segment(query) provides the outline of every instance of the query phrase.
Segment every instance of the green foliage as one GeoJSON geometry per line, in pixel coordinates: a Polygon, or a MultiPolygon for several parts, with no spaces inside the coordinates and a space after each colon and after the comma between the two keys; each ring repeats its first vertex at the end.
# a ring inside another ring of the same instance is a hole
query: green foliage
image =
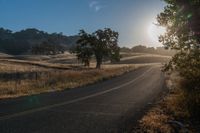
{"type": "Polygon", "coordinates": [[[33,46],[31,50],[32,54],[45,55],[53,55],[57,54],[64,53],[64,48],[60,45],[51,44],[51,42],[47,42],[45,41],[41,43],[41,44],[33,46]]]}
{"type": "Polygon", "coordinates": [[[84,65],[89,67],[91,58],[93,54],[92,47],[90,45],[89,41],[90,37],[89,36],[84,30],[80,30],[79,36],[80,36],[79,40],[77,41],[77,45],[73,50],[72,48],[72,53],[76,53],[76,55],[79,61],[80,59],[83,64],[84,62],[84,65]]]}
{"type": "Polygon", "coordinates": [[[118,32],[112,31],[111,29],[107,28],[103,29],[105,30],[98,30],[95,32],[91,34],[86,33],[84,30],[81,30],[79,34],[80,35],[80,39],[77,42],[78,44],[76,48],[75,49],[74,53],[76,53],[78,58],[85,62],[85,64],[89,61],[90,61],[91,56],[94,55],[96,59],[97,65],[96,63],[96,68],[100,68],[103,60],[104,58],[108,58],[112,61],[118,61],[120,60],[120,56],[119,51],[120,53],[120,49],[118,46],[118,36],[119,36],[118,32]]]}
{"type": "Polygon", "coordinates": [[[159,25],[163,26],[167,28],[167,32],[164,35],[160,36],[159,41],[162,42],[167,49],[173,49],[177,50],[177,52],[170,62],[166,65],[165,70],[174,69],[178,70],[182,76],[186,78],[187,80],[191,81],[192,84],[194,84],[192,88],[193,89],[197,87],[200,89],[200,48],[200,1],[198,0],[164,0],[167,4],[163,12],[159,14],[157,18],[159,25]]]}
{"type": "Polygon", "coordinates": [[[110,56],[112,56],[110,58],[111,62],[119,62],[121,57],[120,52],[120,48],[118,47],[114,49],[113,52],[112,51],[110,56]]]}
{"type": "Polygon", "coordinates": [[[92,45],[95,55],[97,63],[96,68],[100,68],[102,63],[103,58],[105,58],[109,57],[111,61],[118,61],[120,57],[119,56],[118,38],[119,35],[118,32],[113,31],[109,28],[105,28],[104,30],[98,30],[92,34],[92,45]]]}
{"type": "Polygon", "coordinates": [[[190,80],[185,79],[181,79],[179,83],[180,91],[179,89],[175,90],[179,93],[177,96],[177,93],[175,98],[176,98],[174,102],[175,102],[178,109],[186,113],[186,115],[185,117],[182,113],[179,117],[183,117],[187,119],[188,118],[192,118],[199,121],[200,119],[199,114],[200,116],[200,89],[187,89],[194,87],[190,80]]]}

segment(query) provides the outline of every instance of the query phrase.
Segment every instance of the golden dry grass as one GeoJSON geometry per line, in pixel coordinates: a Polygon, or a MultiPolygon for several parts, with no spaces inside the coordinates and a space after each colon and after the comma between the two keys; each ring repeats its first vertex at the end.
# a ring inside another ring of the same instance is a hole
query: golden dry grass
{"type": "Polygon", "coordinates": [[[139,64],[141,65],[131,64],[128,65],[124,64],[116,64],[104,63],[101,70],[94,69],[96,64],[92,60],[90,68],[84,68],[81,63],[79,65],[74,55],[67,53],[59,55],[51,56],[35,56],[31,55],[19,56],[11,56],[13,57],[8,56],[0,58],[0,98],[9,98],[22,96],[27,95],[37,94],[46,92],[57,91],[61,90],[74,88],[94,83],[103,80],[116,76],[117,76],[135,69],[142,66],[147,65],[152,65],[150,64],[139,64]],[[76,63],[70,63],[74,61],[76,63]]]}
{"type": "Polygon", "coordinates": [[[0,73],[9,73],[20,72],[24,72],[39,71],[45,71],[49,70],[49,69],[37,66],[27,64],[23,64],[10,61],[1,61],[0,64],[0,73]]]}
{"type": "MultiPolygon", "coordinates": [[[[9,76],[5,78],[6,77],[1,77],[0,82],[0,99],[5,98],[19,97],[20,96],[36,94],[47,92],[57,91],[74,88],[90,84],[107,79],[112,77],[117,76],[140,67],[141,66],[127,65],[103,65],[102,69],[98,70],[99,69],[94,69],[93,67],[89,68],[80,67],[76,69],[72,69],[72,68],[64,70],[54,69],[51,66],[54,65],[56,68],[61,66],[56,64],[50,64],[50,68],[36,66],[29,64],[25,63],[25,65],[23,61],[14,61],[10,60],[12,61],[5,61],[0,63],[0,76],[4,76],[9,73],[9,76]]],[[[61,68],[63,68],[62,65],[61,68]]]]}
{"type": "Polygon", "coordinates": [[[172,133],[172,131],[171,127],[167,122],[171,119],[170,116],[166,115],[163,110],[158,107],[155,107],[145,115],[140,121],[140,127],[142,130],[143,131],[149,133],[172,133]]]}
{"type": "Polygon", "coordinates": [[[58,69],[68,69],[73,67],[75,65],[71,64],[67,64],[53,63],[49,63],[45,61],[29,61],[25,60],[9,59],[0,59],[1,64],[4,64],[8,63],[13,64],[17,67],[18,65],[22,66],[20,65],[31,66],[32,68],[37,67],[47,68],[58,69]]]}
{"type": "Polygon", "coordinates": [[[150,109],[143,117],[139,122],[139,131],[137,132],[156,133],[175,133],[177,132],[182,133],[186,131],[189,133],[193,133],[194,132],[191,128],[187,120],[188,120],[189,116],[190,116],[188,111],[186,110],[188,109],[184,109],[184,102],[185,96],[184,92],[180,89],[179,90],[180,85],[180,81],[183,80],[176,74],[178,73],[173,73],[169,75],[168,75],[166,79],[166,82],[169,89],[169,93],[161,100],[150,109]],[[173,125],[170,121],[178,121],[182,123],[183,123],[184,127],[177,130],[177,125],[173,125]]]}

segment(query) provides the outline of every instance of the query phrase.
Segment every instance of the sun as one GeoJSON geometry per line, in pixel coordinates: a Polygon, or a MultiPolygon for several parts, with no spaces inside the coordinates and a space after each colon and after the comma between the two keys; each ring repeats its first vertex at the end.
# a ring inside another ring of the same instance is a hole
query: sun
{"type": "Polygon", "coordinates": [[[158,38],[158,37],[166,32],[166,28],[158,26],[154,23],[150,23],[152,24],[149,24],[148,31],[148,35],[151,43],[159,43],[158,38]]]}

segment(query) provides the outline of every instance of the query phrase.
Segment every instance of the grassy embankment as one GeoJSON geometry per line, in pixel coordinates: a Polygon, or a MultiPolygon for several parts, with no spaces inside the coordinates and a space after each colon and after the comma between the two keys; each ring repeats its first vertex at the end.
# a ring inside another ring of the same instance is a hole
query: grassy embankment
{"type": "Polygon", "coordinates": [[[193,133],[198,133],[200,130],[199,114],[200,104],[200,93],[197,89],[191,92],[187,92],[189,88],[186,88],[187,81],[186,81],[182,78],[176,73],[171,73],[166,76],[166,82],[169,89],[169,93],[165,95],[165,97],[153,106],[139,122],[138,125],[133,131],[134,132],[161,133],[193,133]]]}

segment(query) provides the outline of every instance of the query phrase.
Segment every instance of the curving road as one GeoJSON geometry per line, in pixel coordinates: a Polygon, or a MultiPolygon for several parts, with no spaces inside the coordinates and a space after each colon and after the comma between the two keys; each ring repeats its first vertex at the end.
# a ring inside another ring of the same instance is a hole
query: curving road
{"type": "Polygon", "coordinates": [[[0,133],[93,133],[128,132],[132,129],[130,127],[141,117],[145,109],[159,97],[164,89],[164,78],[163,74],[160,70],[160,66],[153,65],[155,66],[148,66],[140,68],[134,71],[112,79],[107,81],[84,87],[61,92],[48,93],[32,96],[6,100],[0,100],[0,133]]]}

